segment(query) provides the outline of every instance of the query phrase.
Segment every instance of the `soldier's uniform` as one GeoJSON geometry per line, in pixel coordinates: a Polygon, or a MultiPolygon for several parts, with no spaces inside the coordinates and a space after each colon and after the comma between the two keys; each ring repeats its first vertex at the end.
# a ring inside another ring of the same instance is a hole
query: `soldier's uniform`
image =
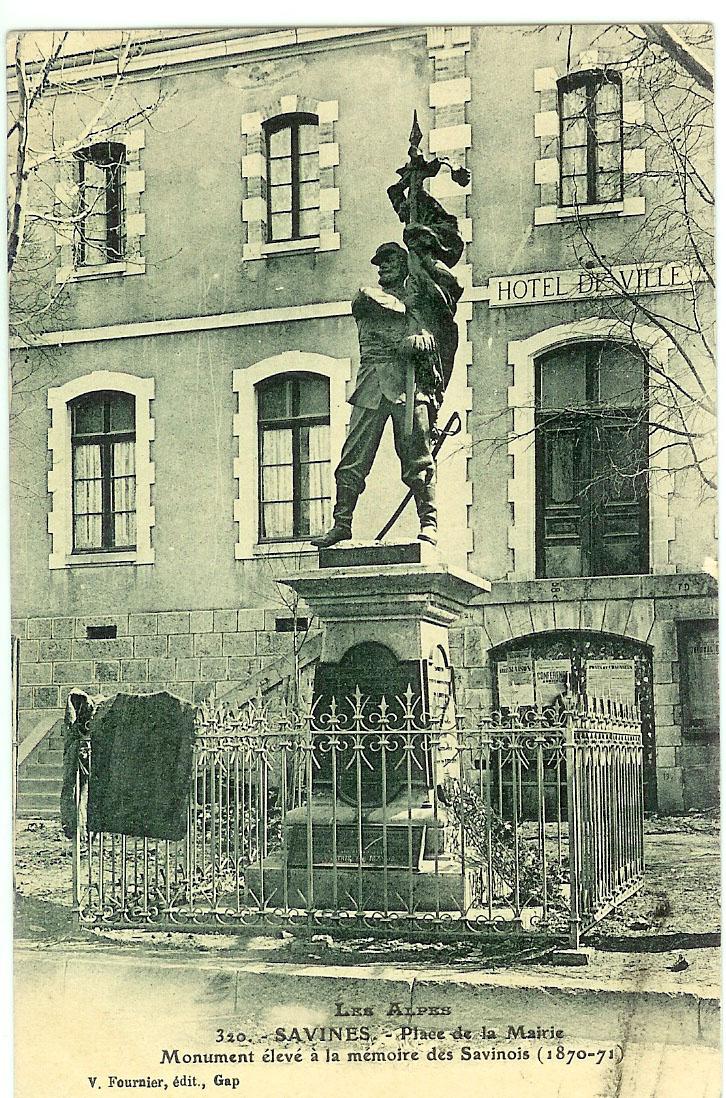
{"type": "Polygon", "coordinates": [[[358,328],[360,359],[355,388],[349,400],[353,407],[348,432],[336,471],[337,499],[334,514],[336,519],[349,524],[356,500],[363,490],[388,419],[392,419],[395,449],[401,463],[401,476],[405,485],[412,489],[421,517],[423,508],[431,528],[435,527],[433,500],[436,470],[431,453],[431,398],[417,389],[415,397],[413,433],[408,437],[405,432],[406,339],[408,328],[404,302],[378,288],[363,288],[353,301],[352,312],[358,328]]]}
{"type": "MultiPolygon", "coordinates": [[[[353,409],[348,432],[336,473],[336,498],[333,528],[311,541],[322,548],[350,538],[353,511],[375,457],[387,420],[392,420],[396,452],[400,460],[402,480],[412,491],[421,526],[419,539],[436,542],[435,464],[431,451],[431,430],[452,372],[458,337],[454,314],[463,289],[450,270],[461,257],[465,243],[458,230],[457,219],[422,189],[423,179],[436,175],[445,163],[435,158],[428,162],[417,152],[422,134],[414,114],[409,164],[397,172],[401,178],[388,189],[388,196],[404,227],[403,238],[410,251],[393,242],[380,245],[370,262],[388,269],[381,274],[382,289],[362,289],[353,301],[352,311],[358,327],[360,360],[355,389],[350,399],[353,409]],[[412,434],[406,434],[406,367],[413,371],[415,386],[412,434]],[[394,255],[399,263],[405,260],[408,275],[399,281],[390,271],[394,255]],[[382,287],[396,288],[400,298],[382,287]]],[[[468,172],[460,168],[451,170],[452,180],[463,186],[469,182],[468,172]]]]}

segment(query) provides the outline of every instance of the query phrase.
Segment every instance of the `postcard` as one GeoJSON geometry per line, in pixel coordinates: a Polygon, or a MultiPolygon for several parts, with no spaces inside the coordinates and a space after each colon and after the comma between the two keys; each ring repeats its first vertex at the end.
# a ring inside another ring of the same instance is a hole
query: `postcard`
{"type": "Polygon", "coordinates": [[[13,812],[15,824],[15,1081],[17,1098],[85,1098],[97,1092],[283,1096],[466,1093],[715,1098],[720,1092],[720,871],[713,103],[713,33],[710,25],[632,23],[16,31],[8,41],[8,100],[13,812]]]}

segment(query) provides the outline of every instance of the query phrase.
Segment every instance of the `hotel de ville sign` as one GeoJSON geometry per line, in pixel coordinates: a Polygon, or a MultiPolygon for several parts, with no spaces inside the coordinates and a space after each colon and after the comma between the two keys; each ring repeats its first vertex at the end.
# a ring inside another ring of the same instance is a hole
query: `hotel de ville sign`
{"type": "Polygon", "coordinates": [[[498,275],[489,277],[486,294],[491,308],[540,304],[558,301],[573,301],[614,296],[626,298],[644,294],[692,290],[695,283],[705,280],[705,273],[700,269],[670,261],[657,263],[617,265],[606,268],[578,268],[566,270],[498,275]]]}

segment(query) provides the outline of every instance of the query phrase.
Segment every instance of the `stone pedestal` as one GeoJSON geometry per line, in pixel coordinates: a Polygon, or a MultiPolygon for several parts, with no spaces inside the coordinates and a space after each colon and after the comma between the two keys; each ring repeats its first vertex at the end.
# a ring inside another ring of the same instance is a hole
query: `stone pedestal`
{"type": "MultiPolygon", "coordinates": [[[[454,692],[447,631],[474,597],[491,590],[488,581],[443,563],[431,545],[416,543],[349,544],[320,551],[319,569],[291,575],[283,581],[302,597],[324,628],[322,658],[315,675],[316,729],[313,733],[315,763],[304,804],[287,812],[282,854],[267,859],[263,868],[265,897],[277,907],[287,891],[289,905],[369,910],[456,910],[466,906],[466,886],[457,859],[446,852],[445,814],[432,792],[440,779],[443,753],[437,728],[447,721],[454,692]]],[[[253,869],[249,882],[257,894],[259,873],[253,869]]]]}
{"type": "Polygon", "coordinates": [[[448,656],[448,630],[475,596],[489,592],[492,586],[488,581],[463,570],[453,568],[441,561],[435,548],[426,542],[346,544],[319,551],[319,570],[290,575],[284,582],[301,595],[324,626],[322,662],[337,663],[355,644],[377,642],[390,649],[400,660],[431,659],[439,648],[448,656]]]}

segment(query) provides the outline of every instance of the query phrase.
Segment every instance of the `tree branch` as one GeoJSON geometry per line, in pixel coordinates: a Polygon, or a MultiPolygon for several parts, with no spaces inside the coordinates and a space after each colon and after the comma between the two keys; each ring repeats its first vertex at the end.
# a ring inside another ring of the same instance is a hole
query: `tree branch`
{"type": "Polygon", "coordinates": [[[657,24],[639,24],[648,40],[662,49],[702,87],[713,93],[713,74],[706,64],[699,59],[689,45],[667,25],[657,24]]]}

